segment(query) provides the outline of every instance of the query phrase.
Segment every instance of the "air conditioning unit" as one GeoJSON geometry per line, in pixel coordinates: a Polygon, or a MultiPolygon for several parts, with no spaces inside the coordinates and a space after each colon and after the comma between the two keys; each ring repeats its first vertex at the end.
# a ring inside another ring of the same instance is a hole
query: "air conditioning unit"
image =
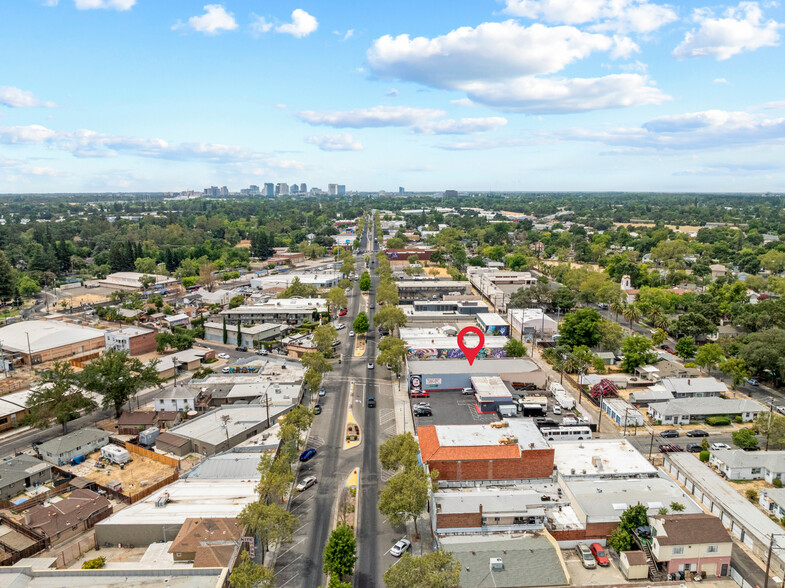
{"type": "Polygon", "coordinates": [[[499,572],[504,570],[504,567],[502,558],[497,557],[495,558],[490,558],[490,568],[491,572],[499,572]]]}

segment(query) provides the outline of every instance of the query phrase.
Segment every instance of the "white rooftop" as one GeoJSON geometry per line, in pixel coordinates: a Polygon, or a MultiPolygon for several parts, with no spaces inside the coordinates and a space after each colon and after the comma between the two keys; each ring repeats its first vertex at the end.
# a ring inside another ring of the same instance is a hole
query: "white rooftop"
{"type": "MultiPolygon", "coordinates": [[[[401,336],[407,347],[417,349],[425,348],[428,349],[459,349],[458,340],[458,336],[415,336],[405,337],[401,336]]],[[[503,348],[508,341],[508,337],[486,335],[484,338],[484,348],[503,348]]],[[[463,338],[463,342],[466,347],[475,348],[479,346],[479,337],[475,335],[468,335],[463,338]]]]}
{"type": "Polygon", "coordinates": [[[725,384],[712,377],[693,377],[691,378],[662,378],[659,383],[668,390],[675,394],[716,392],[725,393],[729,390],[725,384]]]}
{"type": "Polygon", "coordinates": [[[104,338],[105,331],[61,321],[30,320],[19,322],[0,328],[0,341],[4,350],[25,353],[31,352],[35,353],[63,346],[75,344],[97,338],[104,338]]]}
{"type": "Polygon", "coordinates": [[[657,475],[657,469],[626,439],[597,439],[578,441],[553,441],[549,443],[554,450],[554,462],[561,477],[589,476],[610,477],[631,476],[645,477],[657,475]]]}
{"type": "MultiPolygon", "coordinates": [[[[254,427],[261,422],[267,422],[268,406],[245,404],[243,405],[226,405],[169,429],[168,432],[183,437],[216,445],[254,427]],[[226,424],[221,418],[228,415],[229,419],[226,424]]],[[[269,417],[271,426],[276,420],[277,416],[286,411],[288,406],[270,404],[269,417]]]]}
{"type": "Polygon", "coordinates": [[[479,400],[490,398],[507,398],[512,399],[512,394],[507,386],[499,376],[471,376],[472,385],[479,400]]]}
{"type": "Polygon", "coordinates": [[[541,484],[517,484],[512,486],[440,488],[434,495],[438,513],[443,514],[478,512],[481,506],[484,516],[513,516],[525,511],[531,514],[544,514],[545,505],[551,506],[559,500],[557,485],[553,483],[543,483],[541,484]],[[551,497],[549,501],[542,501],[543,496],[551,497]]]}
{"type": "Polygon", "coordinates": [[[500,438],[510,436],[518,437],[518,445],[522,450],[529,449],[547,449],[549,446],[534,423],[532,419],[515,418],[503,421],[509,426],[499,428],[488,425],[439,425],[435,427],[440,447],[498,446],[500,438]]]}
{"type": "Polygon", "coordinates": [[[314,309],[321,309],[327,306],[326,299],[322,298],[306,298],[292,297],[294,298],[274,299],[252,305],[245,305],[223,311],[221,314],[242,314],[267,311],[270,312],[291,310],[314,309]]]}
{"type": "Polygon", "coordinates": [[[509,323],[497,313],[479,313],[475,315],[477,319],[482,321],[484,325],[488,326],[493,325],[505,326],[509,323]]]}

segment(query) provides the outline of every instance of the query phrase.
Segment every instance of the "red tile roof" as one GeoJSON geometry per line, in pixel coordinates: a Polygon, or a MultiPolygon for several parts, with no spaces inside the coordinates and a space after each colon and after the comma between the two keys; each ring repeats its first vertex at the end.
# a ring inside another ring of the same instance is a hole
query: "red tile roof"
{"type": "Polygon", "coordinates": [[[522,452],[517,444],[509,445],[492,445],[441,446],[438,437],[436,426],[425,426],[418,429],[418,436],[422,458],[425,463],[433,461],[464,461],[498,459],[518,459],[522,452]]]}

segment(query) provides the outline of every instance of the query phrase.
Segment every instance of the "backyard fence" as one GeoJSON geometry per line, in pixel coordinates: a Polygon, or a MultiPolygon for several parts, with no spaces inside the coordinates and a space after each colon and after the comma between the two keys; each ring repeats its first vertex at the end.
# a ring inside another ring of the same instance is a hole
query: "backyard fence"
{"type": "Polygon", "coordinates": [[[130,452],[145,457],[158,462],[175,468],[179,468],[179,460],[155,452],[133,444],[129,442],[125,442],[125,448],[130,452]]]}

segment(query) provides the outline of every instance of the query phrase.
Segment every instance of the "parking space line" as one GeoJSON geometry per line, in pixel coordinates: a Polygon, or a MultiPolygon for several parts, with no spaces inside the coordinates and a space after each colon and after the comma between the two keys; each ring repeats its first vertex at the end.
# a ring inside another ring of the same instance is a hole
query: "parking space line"
{"type": "MultiPolygon", "coordinates": [[[[290,551],[298,545],[307,539],[308,537],[306,536],[301,540],[297,543],[293,545],[288,549],[277,556],[277,557],[281,557],[290,551]]],[[[284,569],[295,562],[300,558],[303,557],[301,553],[296,559],[291,562],[286,566],[280,570],[279,569],[279,574],[284,569]]]]}
{"type": "Polygon", "coordinates": [[[290,582],[299,576],[299,574],[297,574],[291,578],[286,582],[279,587],[279,588],[283,588],[285,586],[290,582]]]}
{"type": "Polygon", "coordinates": [[[310,497],[299,503],[293,508],[290,509],[290,512],[293,512],[302,506],[306,504],[316,496],[316,493],[312,493],[310,497]]]}

